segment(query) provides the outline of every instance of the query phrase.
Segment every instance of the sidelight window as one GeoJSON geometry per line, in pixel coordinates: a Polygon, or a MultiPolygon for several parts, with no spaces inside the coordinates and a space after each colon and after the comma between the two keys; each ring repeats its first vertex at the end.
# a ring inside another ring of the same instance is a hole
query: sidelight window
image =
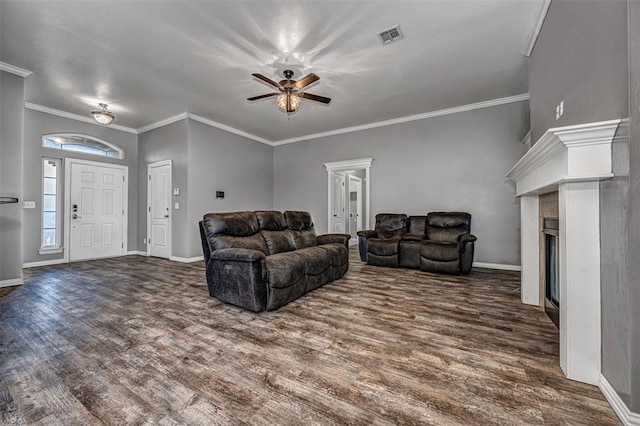
{"type": "Polygon", "coordinates": [[[52,158],[43,158],[43,177],[42,220],[42,232],[41,249],[47,252],[60,248],[60,172],[61,160],[52,158]]]}

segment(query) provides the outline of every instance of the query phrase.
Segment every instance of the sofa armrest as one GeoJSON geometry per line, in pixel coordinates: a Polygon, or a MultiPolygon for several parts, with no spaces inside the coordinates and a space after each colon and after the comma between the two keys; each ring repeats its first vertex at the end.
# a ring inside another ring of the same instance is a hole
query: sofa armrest
{"type": "Polygon", "coordinates": [[[348,243],[351,236],[348,234],[325,234],[317,236],[317,243],[320,245],[332,243],[341,243],[348,247],[348,243]]]}
{"type": "Polygon", "coordinates": [[[240,248],[226,248],[216,250],[211,254],[211,258],[217,260],[231,261],[250,262],[259,261],[265,259],[266,257],[264,253],[260,251],[248,249],[240,248]]]}
{"type": "Polygon", "coordinates": [[[459,242],[461,243],[465,243],[474,242],[478,239],[477,238],[475,235],[471,234],[464,234],[459,237],[459,242]]]}
{"type": "Polygon", "coordinates": [[[405,233],[404,235],[403,233],[401,239],[404,241],[416,241],[418,242],[423,240],[424,238],[424,236],[419,234],[405,233]]]}
{"type": "Polygon", "coordinates": [[[357,234],[359,237],[370,238],[377,237],[377,232],[374,230],[360,230],[362,231],[358,231],[357,234]]]}

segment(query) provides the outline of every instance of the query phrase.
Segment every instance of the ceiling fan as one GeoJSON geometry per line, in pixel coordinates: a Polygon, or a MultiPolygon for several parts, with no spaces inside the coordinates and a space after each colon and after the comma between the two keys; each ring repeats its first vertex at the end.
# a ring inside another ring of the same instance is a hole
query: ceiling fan
{"type": "Polygon", "coordinates": [[[248,98],[248,102],[271,97],[276,97],[278,107],[284,110],[288,114],[295,112],[299,106],[302,98],[326,104],[330,103],[331,99],[326,97],[306,93],[301,90],[320,79],[316,74],[311,73],[296,81],[292,79],[294,72],[288,69],[283,71],[284,79],[279,82],[275,82],[269,78],[257,73],[251,74],[265,83],[278,89],[279,92],[262,95],[248,98]]]}

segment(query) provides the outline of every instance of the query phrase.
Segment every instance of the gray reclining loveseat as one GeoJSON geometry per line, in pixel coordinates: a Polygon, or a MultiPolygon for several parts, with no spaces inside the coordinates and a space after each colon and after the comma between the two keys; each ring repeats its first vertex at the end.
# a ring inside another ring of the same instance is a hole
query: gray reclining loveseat
{"type": "Polygon", "coordinates": [[[210,295],[222,301],[256,312],[275,309],[296,299],[305,293],[343,276],[349,268],[348,242],[351,236],[344,234],[328,234],[316,236],[312,218],[308,212],[294,211],[257,211],[253,212],[211,213],[204,215],[203,220],[199,223],[206,269],[206,278],[210,295]]]}

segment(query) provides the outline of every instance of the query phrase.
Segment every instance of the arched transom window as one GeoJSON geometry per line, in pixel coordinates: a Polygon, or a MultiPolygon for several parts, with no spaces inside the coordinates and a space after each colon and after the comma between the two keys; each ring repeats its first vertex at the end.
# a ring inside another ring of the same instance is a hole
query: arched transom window
{"type": "Polygon", "coordinates": [[[42,146],[47,148],[58,149],[105,157],[115,158],[120,159],[124,159],[124,153],[122,149],[110,143],[92,136],[80,134],[62,133],[51,134],[43,135],[42,146]]]}

